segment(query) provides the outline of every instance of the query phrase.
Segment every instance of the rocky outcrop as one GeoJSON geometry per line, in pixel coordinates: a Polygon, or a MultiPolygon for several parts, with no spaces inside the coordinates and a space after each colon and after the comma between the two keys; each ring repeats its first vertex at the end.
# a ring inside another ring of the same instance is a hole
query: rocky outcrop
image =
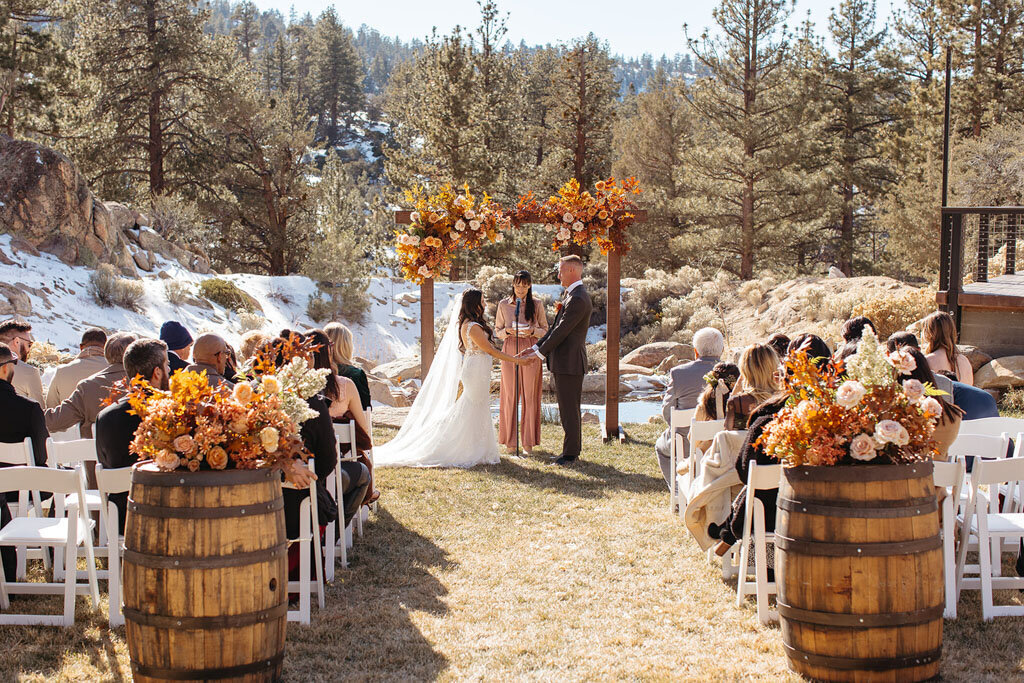
{"type": "Polygon", "coordinates": [[[985,389],[1006,389],[1014,387],[1024,386],[1024,356],[1009,356],[994,359],[976,372],[974,379],[975,386],[985,389]]]}
{"type": "Polygon", "coordinates": [[[683,358],[692,360],[694,356],[693,349],[690,345],[673,342],[654,342],[640,347],[626,355],[622,360],[622,364],[639,366],[647,368],[656,368],[669,357],[683,358]]]}
{"type": "Polygon", "coordinates": [[[377,366],[373,369],[373,374],[386,379],[392,382],[401,382],[410,379],[420,379],[420,361],[418,357],[409,357],[395,360],[385,364],[377,366]]]}
{"type": "Polygon", "coordinates": [[[988,354],[974,346],[964,345],[958,345],[958,350],[966,356],[971,364],[973,372],[977,373],[985,365],[992,361],[992,357],[988,354]]]}

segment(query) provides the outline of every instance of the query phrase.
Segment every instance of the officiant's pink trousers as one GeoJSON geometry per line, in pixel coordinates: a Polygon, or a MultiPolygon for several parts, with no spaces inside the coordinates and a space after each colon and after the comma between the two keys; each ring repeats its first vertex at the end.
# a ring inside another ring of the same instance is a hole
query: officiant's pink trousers
{"type": "MultiPolygon", "coordinates": [[[[520,367],[520,403],[522,407],[520,422],[520,448],[531,449],[540,443],[541,407],[543,372],[543,363],[532,363],[520,367]]],[[[511,449],[515,449],[515,438],[514,425],[516,405],[515,390],[515,377],[516,365],[502,361],[501,367],[499,430],[499,443],[511,449]]],[[[504,342],[502,351],[509,355],[517,355],[516,339],[510,336],[504,342]]],[[[528,349],[536,343],[537,339],[532,337],[524,337],[519,340],[519,351],[528,349]]]]}

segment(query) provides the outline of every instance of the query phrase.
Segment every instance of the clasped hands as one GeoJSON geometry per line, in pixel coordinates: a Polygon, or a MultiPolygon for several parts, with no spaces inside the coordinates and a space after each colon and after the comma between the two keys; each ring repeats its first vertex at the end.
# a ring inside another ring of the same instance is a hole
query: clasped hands
{"type": "Polygon", "coordinates": [[[539,355],[538,357],[532,348],[523,351],[514,357],[520,360],[526,361],[527,365],[541,361],[540,360],[539,355]]]}

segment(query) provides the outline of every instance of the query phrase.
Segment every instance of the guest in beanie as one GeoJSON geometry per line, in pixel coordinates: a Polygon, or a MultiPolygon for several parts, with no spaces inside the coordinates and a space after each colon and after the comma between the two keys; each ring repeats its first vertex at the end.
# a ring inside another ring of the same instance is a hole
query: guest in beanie
{"type": "Polygon", "coordinates": [[[188,365],[187,361],[193,344],[193,338],[186,328],[180,323],[176,321],[166,321],[161,327],[159,337],[161,341],[165,342],[168,348],[168,358],[172,374],[180,370],[184,370],[188,365]]]}

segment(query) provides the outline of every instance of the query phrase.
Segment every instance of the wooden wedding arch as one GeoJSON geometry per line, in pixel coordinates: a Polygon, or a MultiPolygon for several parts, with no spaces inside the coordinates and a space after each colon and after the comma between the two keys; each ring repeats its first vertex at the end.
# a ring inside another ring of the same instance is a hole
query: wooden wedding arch
{"type": "MultiPolygon", "coordinates": [[[[607,340],[605,420],[602,424],[602,435],[605,441],[613,439],[625,440],[625,433],[619,423],[619,390],[621,299],[621,249],[609,248],[607,252],[608,265],[607,310],[607,340]]],[[[420,309],[420,338],[421,376],[425,377],[433,361],[435,336],[434,319],[434,278],[426,278],[421,282],[420,309]]],[[[517,212],[513,221],[514,225],[546,223],[538,211],[517,212]]],[[[630,222],[647,222],[647,210],[614,211],[613,221],[629,216],[630,222]]],[[[395,222],[400,225],[412,225],[414,211],[395,211],[395,222]]]]}

